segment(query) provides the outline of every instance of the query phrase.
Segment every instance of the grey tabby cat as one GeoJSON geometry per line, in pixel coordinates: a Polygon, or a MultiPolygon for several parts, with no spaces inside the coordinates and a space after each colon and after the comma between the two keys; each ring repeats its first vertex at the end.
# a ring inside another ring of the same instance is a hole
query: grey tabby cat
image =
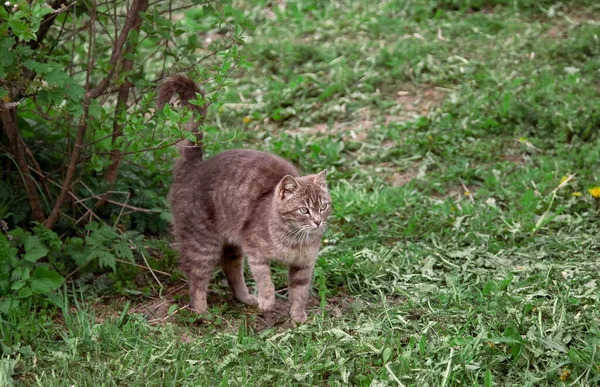
{"type": "Polygon", "coordinates": [[[174,94],[178,94],[183,105],[198,112],[196,119],[188,121],[187,128],[197,135],[196,145],[187,139],[179,148],[181,157],[174,169],[174,179],[169,196],[173,215],[175,237],[183,271],[188,275],[192,308],[201,314],[207,310],[207,288],[215,267],[220,264],[231,289],[240,301],[269,311],[275,304],[275,290],[271,280],[270,261],[276,260],[289,265],[289,296],[291,303],[290,315],[295,322],[305,322],[307,318],[305,309],[310,290],[313,271],[328,218],[332,211],[330,195],[327,188],[325,170],[315,175],[299,176],[295,167],[283,159],[271,154],[252,150],[236,149],[223,152],[206,160],[202,159],[202,134],[197,131],[206,110],[188,102],[202,93],[197,84],[185,76],[179,74],[164,81],[159,89],[158,108],[170,102],[174,94]],[[258,289],[258,298],[250,294],[244,280],[243,269],[243,256],[244,252],[258,289]]]}

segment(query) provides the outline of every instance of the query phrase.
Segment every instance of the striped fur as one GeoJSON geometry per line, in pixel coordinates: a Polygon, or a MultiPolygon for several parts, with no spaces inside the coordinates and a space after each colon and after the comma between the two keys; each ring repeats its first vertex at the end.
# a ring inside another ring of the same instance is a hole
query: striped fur
{"type": "MultiPolygon", "coordinates": [[[[200,143],[195,147],[184,151],[174,170],[174,179],[169,196],[173,217],[173,229],[182,269],[189,278],[191,307],[201,314],[207,310],[206,292],[214,269],[220,265],[235,296],[241,301],[269,311],[275,303],[275,291],[271,278],[270,261],[276,260],[289,265],[289,293],[292,319],[303,323],[307,318],[305,309],[310,290],[314,266],[319,250],[322,236],[327,226],[327,219],[331,213],[331,199],[327,188],[325,172],[314,175],[300,176],[295,167],[283,159],[268,153],[239,149],[229,150],[203,161],[200,143]],[[243,261],[244,253],[257,286],[258,297],[250,294],[244,280],[243,261]]],[[[159,93],[159,103],[165,103],[177,92],[183,100],[184,104],[200,90],[191,80],[179,78],[165,81],[159,93]]]]}

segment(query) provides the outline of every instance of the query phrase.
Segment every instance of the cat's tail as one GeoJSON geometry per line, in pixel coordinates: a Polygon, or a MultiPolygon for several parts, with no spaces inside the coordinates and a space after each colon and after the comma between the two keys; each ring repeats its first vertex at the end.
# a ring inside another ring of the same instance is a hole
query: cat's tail
{"type": "Polygon", "coordinates": [[[196,100],[199,93],[204,98],[204,93],[197,83],[196,83],[188,77],[182,74],[178,74],[164,80],[159,87],[157,105],[158,109],[162,109],[166,103],[170,103],[176,93],[178,94],[181,105],[197,113],[194,117],[187,122],[185,129],[195,134],[196,139],[195,143],[187,139],[178,143],[178,149],[182,158],[187,161],[202,159],[202,143],[203,133],[199,132],[198,128],[206,114],[207,104],[202,107],[190,103],[189,100],[196,100]]]}

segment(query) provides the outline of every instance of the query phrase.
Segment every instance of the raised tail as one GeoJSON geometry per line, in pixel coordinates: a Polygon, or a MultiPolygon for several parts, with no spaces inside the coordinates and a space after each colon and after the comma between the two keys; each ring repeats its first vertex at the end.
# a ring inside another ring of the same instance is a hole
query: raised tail
{"type": "Polygon", "coordinates": [[[183,74],[179,74],[168,78],[162,82],[159,88],[157,105],[158,109],[162,109],[164,105],[170,102],[175,94],[178,94],[181,104],[191,110],[197,112],[197,115],[187,123],[185,129],[195,134],[196,138],[196,143],[186,139],[178,144],[178,149],[182,158],[187,161],[198,159],[202,160],[202,142],[203,134],[197,130],[206,114],[207,104],[203,107],[192,104],[188,101],[197,99],[197,93],[204,97],[204,94],[198,84],[183,74]]]}

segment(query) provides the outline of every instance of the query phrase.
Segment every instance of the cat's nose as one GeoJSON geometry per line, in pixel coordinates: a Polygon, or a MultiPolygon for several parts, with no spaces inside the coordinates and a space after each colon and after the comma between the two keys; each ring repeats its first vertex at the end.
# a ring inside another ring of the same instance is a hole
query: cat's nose
{"type": "Polygon", "coordinates": [[[313,222],[314,222],[316,226],[321,226],[319,225],[323,222],[322,221],[321,219],[316,219],[318,220],[313,220],[313,222]]]}

